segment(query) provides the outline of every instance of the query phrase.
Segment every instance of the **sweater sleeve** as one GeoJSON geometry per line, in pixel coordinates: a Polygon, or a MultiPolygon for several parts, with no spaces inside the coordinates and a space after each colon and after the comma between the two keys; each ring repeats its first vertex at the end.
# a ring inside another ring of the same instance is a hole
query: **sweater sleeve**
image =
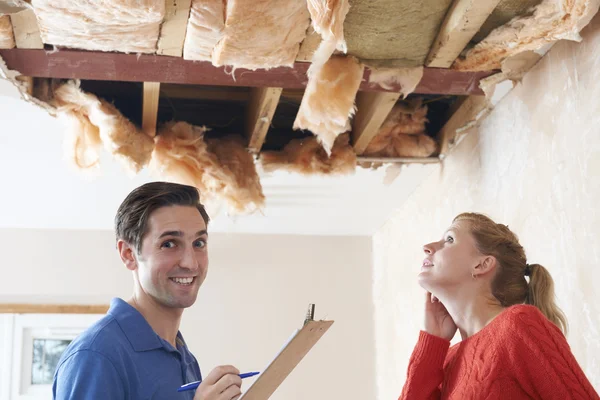
{"type": "Polygon", "coordinates": [[[513,341],[513,345],[508,347],[510,353],[511,365],[515,373],[515,377],[523,389],[531,396],[538,399],[551,400],[591,400],[589,399],[600,400],[600,398],[585,375],[572,353],[569,345],[562,332],[535,307],[530,306],[521,308],[514,314],[515,332],[509,340],[513,341]]]}
{"type": "Polygon", "coordinates": [[[417,344],[414,349],[409,362],[407,378],[401,394],[398,400],[436,400],[441,398],[440,388],[444,378],[443,366],[450,344],[448,340],[420,331],[419,338],[417,344]]]}

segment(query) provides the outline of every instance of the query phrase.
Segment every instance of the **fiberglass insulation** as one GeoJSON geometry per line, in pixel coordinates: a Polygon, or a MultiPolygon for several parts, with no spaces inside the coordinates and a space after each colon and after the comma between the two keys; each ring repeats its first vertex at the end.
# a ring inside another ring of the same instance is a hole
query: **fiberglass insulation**
{"type": "Polygon", "coordinates": [[[300,47],[300,43],[304,40],[309,23],[309,15],[305,1],[296,0],[228,0],[226,6],[226,15],[224,35],[212,52],[212,61],[215,66],[229,65],[236,68],[257,69],[267,69],[282,66],[293,66],[300,47]]]}
{"type": "Polygon", "coordinates": [[[159,130],[155,140],[155,147],[150,165],[152,170],[161,177],[171,179],[180,183],[194,186],[200,190],[202,201],[212,204],[221,200],[226,201],[232,213],[243,213],[255,211],[263,207],[265,199],[252,156],[247,150],[241,138],[233,136],[216,139],[205,139],[206,127],[194,126],[184,122],[173,122],[167,124],[159,130]]]}
{"type": "Polygon", "coordinates": [[[103,51],[115,51],[129,53],[155,53],[160,30],[160,26],[165,16],[165,0],[104,0],[100,1],[88,0],[31,0],[38,22],[43,42],[49,44],[79,49],[103,51]]]}

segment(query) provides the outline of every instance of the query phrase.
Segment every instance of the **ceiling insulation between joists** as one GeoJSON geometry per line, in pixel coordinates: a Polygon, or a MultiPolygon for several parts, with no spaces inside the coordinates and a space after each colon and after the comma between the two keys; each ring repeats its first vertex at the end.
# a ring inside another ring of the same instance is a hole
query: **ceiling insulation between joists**
{"type": "Polygon", "coordinates": [[[165,16],[165,0],[139,0],[134,2],[123,0],[105,0],[100,7],[95,0],[33,0],[32,2],[39,26],[41,35],[44,43],[60,46],[90,50],[109,51],[116,51],[128,53],[155,53],[157,46],[161,24],[165,16]]]}
{"type": "Polygon", "coordinates": [[[450,5],[453,0],[425,0],[421,1],[407,0],[350,0],[350,9],[345,19],[344,30],[348,48],[348,54],[353,55],[370,66],[385,67],[413,67],[422,66],[450,5]]]}

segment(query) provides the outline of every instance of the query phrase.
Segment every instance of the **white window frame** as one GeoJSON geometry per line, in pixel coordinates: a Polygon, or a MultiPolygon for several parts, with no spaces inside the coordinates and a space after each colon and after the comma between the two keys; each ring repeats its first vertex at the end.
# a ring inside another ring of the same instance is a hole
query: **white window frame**
{"type": "Polygon", "coordinates": [[[4,361],[0,365],[2,372],[0,379],[0,400],[46,400],[52,397],[52,385],[31,385],[31,373],[33,358],[33,339],[62,339],[71,340],[106,314],[0,314],[0,357],[4,361]]]}

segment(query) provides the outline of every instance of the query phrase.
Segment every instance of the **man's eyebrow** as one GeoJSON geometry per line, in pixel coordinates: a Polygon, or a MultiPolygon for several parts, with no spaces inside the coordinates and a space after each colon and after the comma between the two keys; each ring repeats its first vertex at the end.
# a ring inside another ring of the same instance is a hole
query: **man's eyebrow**
{"type": "MultiPolygon", "coordinates": [[[[180,237],[184,236],[182,231],[177,231],[166,231],[162,233],[159,237],[159,239],[164,237],[167,236],[171,236],[180,237]]],[[[208,235],[207,230],[201,230],[196,233],[196,236],[208,235]]]]}
{"type": "Polygon", "coordinates": [[[179,237],[183,236],[183,232],[181,231],[165,231],[158,237],[161,238],[162,238],[166,236],[174,236],[179,237]]]}

